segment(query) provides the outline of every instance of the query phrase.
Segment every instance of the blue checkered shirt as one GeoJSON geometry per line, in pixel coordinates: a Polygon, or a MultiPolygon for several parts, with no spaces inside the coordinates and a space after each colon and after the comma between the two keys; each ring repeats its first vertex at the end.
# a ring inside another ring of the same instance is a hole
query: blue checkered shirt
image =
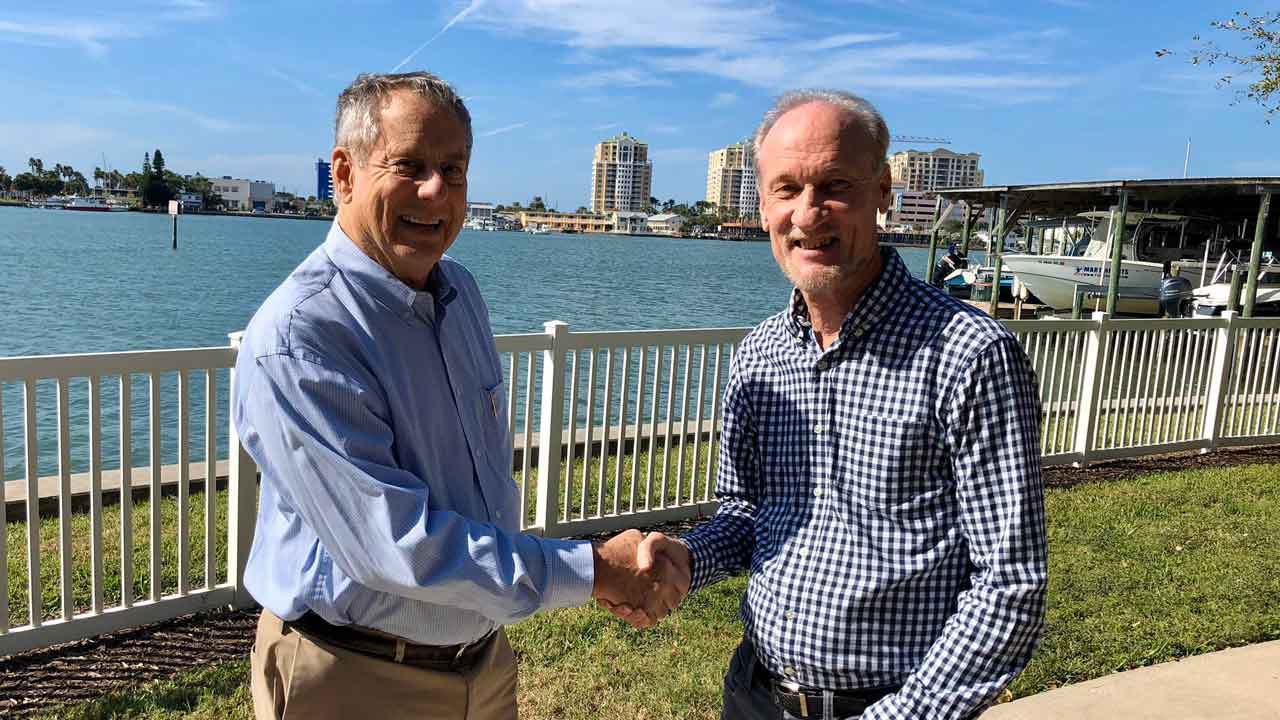
{"type": "Polygon", "coordinates": [[[727,384],[715,517],[684,538],[692,554],[694,590],[748,567],[750,582],[741,607],[746,634],[767,669],[809,687],[842,690],[900,684],[902,689],[870,707],[862,718],[969,718],[981,711],[1029,661],[1043,626],[1047,559],[1039,444],[1040,407],[1035,373],[1016,339],[995,321],[913,278],[894,250],[883,251],[884,270],[844,321],[837,341],[820,350],[798,291],[789,309],[764,321],[741,342],[727,384]]]}

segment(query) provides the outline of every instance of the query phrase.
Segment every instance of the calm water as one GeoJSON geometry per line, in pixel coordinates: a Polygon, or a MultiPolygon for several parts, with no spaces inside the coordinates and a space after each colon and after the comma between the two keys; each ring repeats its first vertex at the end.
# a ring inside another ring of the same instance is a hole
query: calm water
{"type": "MultiPolygon", "coordinates": [[[[0,208],[0,356],[95,352],[226,345],[227,333],[242,329],[264,297],[325,237],[328,222],[186,215],[179,220],[179,250],[172,251],[169,217],[126,212],[115,214],[0,208]]],[[[790,288],[774,263],[768,244],[642,237],[464,232],[449,253],[473,271],[486,298],[496,333],[539,332],[545,320],[562,319],[574,330],[752,326],[784,306],[790,288]]],[[[3,389],[3,465],[7,479],[22,478],[22,389],[8,382],[3,389]]],[[[37,387],[40,475],[56,473],[56,391],[51,381],[37,387]]],[[[136,376],[132,386],[135,433],[133,455],[135,464],[147,464],[147,380],[136,376]]],[[[72,428],[86,428],[86,382],[71,383],[72,428]]],[[[71,435],[73,471],[87,470],[86,430],[71,435]]],[[[106,467],[116,467],[118,432],[104,426],[103,449],[106,467]]],[[[902,255],[917,276],[923,273],[926,251],[903,248],[902,255]]],[[[113,378],[103,390],[104,418],[119,413],[113,378]]],[[[204,382],[200,379],[190,388],[194,417],[203,417],[204,382]]],[[[225,427],[226,373],[220,375],[218,428],[225,427]]],[[[176,439],[164,438],[162,461],[176,463],[176,439]]],[[[164,397],[176,397],[176,378],[167,376],[160,385],[164,397]]],[[[192,435],[193,459],[200,459],[204,440],[196,428],[192,435]]],[[[166,404],[161,425],[177,412],[166,404]]]]}

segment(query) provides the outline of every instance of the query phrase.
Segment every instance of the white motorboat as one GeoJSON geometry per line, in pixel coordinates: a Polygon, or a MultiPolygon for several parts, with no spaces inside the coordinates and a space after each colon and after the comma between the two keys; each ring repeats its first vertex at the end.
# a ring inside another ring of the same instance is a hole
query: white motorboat
{"type": "Polygon", "coordinates": [[[58,195],[54,195],[38,200],[33,200],[28,203],[28,207],[43,209],[63,209],[72,198],[58,195]]]}
{"type": "MultiPolygon", "coordinates": [[[[1210,253],[1222,247],[1227,239],[1218,235],[1218,226],[1211,220],[1172,214],[1128,212],[1126,218],[1126,234],[1122,249],[1117,313],[1152,315],[1159,313],[1158,297],[1160,284],[1165,274],[1166,264],[1197,287],[1212,281],[1213,268],[1206,263],[1210,253]]],[[[1072,309],[1077,287],[1105,288],[1108,284],[1111,264],[1111,214],[1105,210],[1079,214],[1083,217],[1095,222],[1087,246],[1078,254],[1058,254],[1050,255],[1014,254],[1002,256],[1002,264],[1043,303],[1058,310],[1072,309]]]]}
{"type": "Polygon", "coordinates": [[[535,235],[549,234],[550,230],[544,226],[533,225],[525,229],[525,232],[535,235]]]}
{"type": "MultiPolygon", "coordinates": [[[[1216,283],[1203,286],[1193,291],[1194,312],[1195,316],[1217,316],[1227,309],[1231,283],[1216,283]]],[[[1280,282],[1258,285],[1254,308],[1254,316],[1272,317],[1280,316],[1280,282]]]]}
{"type": "Polygon", "coordinates": [[[128,207],[122,204],[115,203],[98,196],[92,196],[90,197],[74,197],[62,207],[68,210],[98,212],[124,212],[128,211],[128,207]]]}

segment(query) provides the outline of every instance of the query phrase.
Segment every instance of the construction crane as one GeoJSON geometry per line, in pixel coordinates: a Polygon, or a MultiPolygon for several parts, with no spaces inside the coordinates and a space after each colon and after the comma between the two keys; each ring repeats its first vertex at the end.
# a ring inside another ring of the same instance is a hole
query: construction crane
{"type": "Polygon", "coordinates": [[[905,135],[893,135],[890,140],[895,143],[914,144],[936,144],[947,145],[951,143],[950,139],[932,137],[905,135]]]}

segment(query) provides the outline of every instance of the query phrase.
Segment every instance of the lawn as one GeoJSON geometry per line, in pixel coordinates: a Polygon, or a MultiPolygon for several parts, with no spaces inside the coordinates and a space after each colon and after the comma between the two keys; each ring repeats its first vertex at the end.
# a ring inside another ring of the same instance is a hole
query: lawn
{"type": "MultiPolygon", "coordinates": [[[[1280,638],[1280,465],[1252,465],[1145,475],[1127,480],[1051,489],[1047,492],[1051,572],[1047,631],[1032,663],[1010,688],[1015,697],[1119,671],[1231,646],[1280,638]]],[[[537,616],[508,629],[520,659],[520,715],[528,720],[590,720],[606,716],[613,720],[655,720],[718,717],[721,676],[742,630],[735,613],[747,579],[739,576],[690,597],[679,611],[652,632],[635,632],[596,608],[567,609],[537,616]]],[[[115,692],[99,700],[49,711],[45,718],[250,718],[245,661],[203,668],[147,687],[115,692]]]]}

